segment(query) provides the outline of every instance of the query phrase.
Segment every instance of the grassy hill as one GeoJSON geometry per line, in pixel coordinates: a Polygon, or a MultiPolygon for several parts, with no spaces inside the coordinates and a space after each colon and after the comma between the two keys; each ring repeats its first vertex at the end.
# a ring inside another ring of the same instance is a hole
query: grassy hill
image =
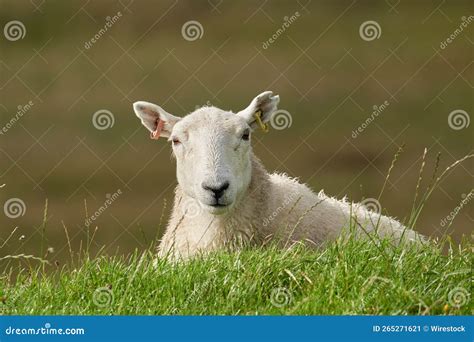
{"type": "Polygon", "coordinates": [[[73,258],[72,266],[63,267],[42,262],[40,266],[32,266],[39,261],[19,257],[19,264],[2,276],[0,314],[47,314],[164,315],[221,315],[283,314],[288,315],[340,314],[462,315],[472,314],[471,290],[472,268],[472,255],[466,242],[454,249],[447,240],[443,243],[431,242],[425,245],[394,246],[388,241],[341,239],[320,250],[309,250],[299,246],[286,251],[271,247],[264,249],[249,249],[234,253],[223,252],[197,258],[188,262],[172,263],[161,260],[154,263],[154,254],[151,250],[144,253],[137,252],[127,257],[89,257],[84,253],[73,258]]]}

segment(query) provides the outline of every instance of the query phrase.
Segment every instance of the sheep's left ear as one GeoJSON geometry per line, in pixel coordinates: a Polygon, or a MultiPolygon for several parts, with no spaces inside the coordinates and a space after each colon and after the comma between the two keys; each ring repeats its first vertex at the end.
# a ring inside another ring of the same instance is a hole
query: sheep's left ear
{"type": "Polygon", "coordinates": [[[255,116],[255,113],[260,111],[261,122],[265,123],[268,122],[276,109],[280,99],[278,95],[273,95],[273,91],[265,91],[257,96],[253,99],[248,107],[241,111],[236,114],[244,118],[248,123],[252,129],[258,128],[259,124],[255,116]]]}
{"type": "Polygon", "coordinates": [[[167,112],[162,108],[155,104],[143,101],[138,101],[133,104],[134,110],[137,116],[141,121],[143,125],[151,132],[151,139],[157,139],[161,137],[166,138],[170,137],[172,130],[174,126],[181,118],[173,115],[167,112]]]}

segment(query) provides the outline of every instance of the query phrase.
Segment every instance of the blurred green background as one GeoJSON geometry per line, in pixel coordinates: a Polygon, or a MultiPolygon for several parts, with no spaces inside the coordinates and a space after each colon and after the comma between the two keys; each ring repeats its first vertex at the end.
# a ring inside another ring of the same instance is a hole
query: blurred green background
{"type": "MultiPolygon", "coordinates": [[[[442,153],[440,170],[473,150],[473,124],[458,130],[450,128],[447,115],[455,110],[464,110],[470,120],[473,112],[473,23],[468,24],[444,49],[440,45],[472,14],[473,6],[471,1],[271,1],[33,1],[1,0],[0,21],[2,28],[15,19],[24,25],[24,38],[12,41],[0,35],[0,126],[4,127],[15,115],[18,107],[32,101],[33,106],[0,137],[0,198],[2,206],[10,198],[20,198],[25,204],[24,215],[13,219],[0,212],[0,242],[18,226],[14,235],[0,251],[0,255],[25,252],[37,255],[51,246],[49,258],[66,262],[67,250],[64,226],[68,229],[74,250],[86,242],[85,218],[104,204],[105,200],[119,189],[123,192],[90,228],[98,227],[91,250],[96,251],[103,245],[106,253],[126,253],[136,248],[144,248],[156,236],[162,233],[173,199],[175,165],[166,141],[152,141],[132,111],[132,102],[139,100],[153,101],[175,115],[184,115],[205,104],[238,111],[260,92],[270,89],[281,96],[281,108],[291,113],[292,127],[254,135],[254,150],[270,171],[278,170],[305,181],[315,190],[357,201],[378,196],[394,154],[401,145],[405,147],[381,199],[382,207],[393,216],[403,219],[410,213],[424,147],[428,149],[423,187],[429,182],[438,152],[442,153]],[[91,119],[98,110],[108,110],[113,114],[114,125],[104,130],[95,129],[91,119]],[[192,41],[184,39],[181,28],[189,21],[197,21],[202,26],[201,37],[192,41]],[[367,21],[375,21],[380,27],[378,38],[363,40],[358,29],[367,21]],[[370,117],[375,105],[379,106],[387,101],[390,105],[354,139],[352,132],[370,117]],[[115,14],[118,18],[105,32],[99,33],[115,14]],[[88,50],[84,45],[97,34],[101,36],[88,50]],[[279,31],[292,16],[297,16],[283,32],[279,31]],[[42,224],[46,199],[48,206],[46,222],[42,224]],[[275,42],[263,46],[275,34],[275,42]]],[[[450,172],[426,206],[418,225],[420,231],[431,236],[440,236],[445,229],[441,223],[461,202],[473,187],[473,161],[469,161],[450,172]]],[[[456,240],[473,229],[473,201],[465,204],[450,230],[456,240]]]]}

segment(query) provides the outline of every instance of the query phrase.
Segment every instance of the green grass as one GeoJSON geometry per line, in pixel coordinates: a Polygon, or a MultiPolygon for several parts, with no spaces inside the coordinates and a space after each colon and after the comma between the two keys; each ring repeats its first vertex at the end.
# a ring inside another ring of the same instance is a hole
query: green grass
{"type": "Polygon", "coordinates": [[[83,257],[75,262],[78,268],[47,265],[25,268],[23,262],[1,278],[0,314],[101,314],[112,315],[147,314],[220,315],[284,314],[291,315],[337,314],[441,314],[468,315],[472,313],[471,291],[472,257],[467,241],[456,247],[437,244],[392,246],[388,241],[373,242],[369,240],[340,239],[319,250],[309,250],[299,246],[286,251],[275,248],[249,249],[233,253],[220,252],[184,263],[172,263],[161,260],[154,266],[153,252],[138,252],[128,257],[83,257]]]}

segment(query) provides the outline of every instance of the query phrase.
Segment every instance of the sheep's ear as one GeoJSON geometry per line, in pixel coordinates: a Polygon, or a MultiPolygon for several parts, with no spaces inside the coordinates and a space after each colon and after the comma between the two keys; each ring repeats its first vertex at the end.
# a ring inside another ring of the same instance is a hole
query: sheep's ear
{"type": "Polygon", "coordinates": [[[265,91],[257,96],[253,99],[248,107],[241,111],[236,114],[240,116],[246,120],[252,129],[257,128],[259,124],[256,120],[255,113],[259,111],[261,112],[261,119],[264,124],[270,120],[273,113],[277,108],[280,99],[278,95],[273,95],[273,91],[265,91]]]}
{"type": "Polygon", "coordinates": [[[172,130],[174,126],[181,118],[180,118],[168,113],[159,106],[155,104],[143,101],[138,101],[133,104],[134,110],[137,116],[141,121],[144,126],[151,132],[151,138],[156,139],[160,137],[168,138],[171,134],[172,130]]]}

